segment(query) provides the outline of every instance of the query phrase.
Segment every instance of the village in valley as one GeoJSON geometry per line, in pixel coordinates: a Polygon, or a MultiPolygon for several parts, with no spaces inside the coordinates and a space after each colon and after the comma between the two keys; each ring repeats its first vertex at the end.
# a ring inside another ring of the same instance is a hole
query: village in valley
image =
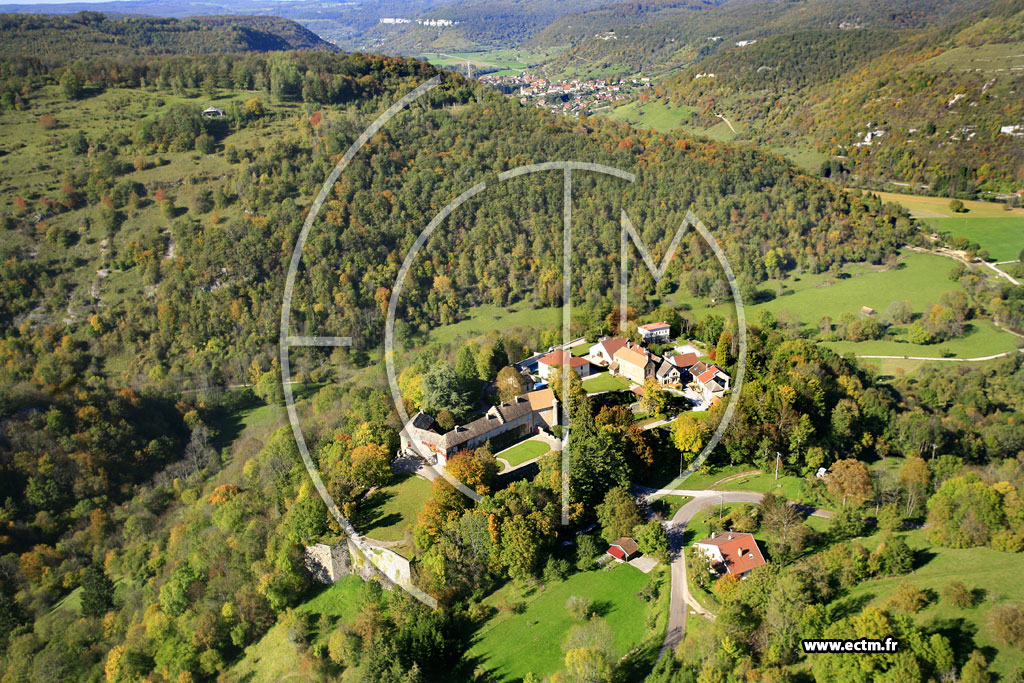
{"type": "Polygon", "coordinates": [[[597,109],[611,107],[614,103],[632,99],[642,92],[652,87],[651,79],[646,77],[636,77],[618,80],[608,79],[587,79],[573,78],[565,80],[553,80],[525,71],[517,74],[485,74],[479,77],[479,81],[519,99],[520,103],[548,109],[554,112],[577,116],[593,114],[597,109]]]}

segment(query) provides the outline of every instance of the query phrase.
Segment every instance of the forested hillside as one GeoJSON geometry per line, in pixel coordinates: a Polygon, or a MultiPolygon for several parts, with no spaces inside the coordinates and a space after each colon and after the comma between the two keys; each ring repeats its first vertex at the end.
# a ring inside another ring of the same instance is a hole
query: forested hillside
{"type": "Polygon", "coordinates": [[[969,18],[942,28],[889,32],[866,28],[804,30],[759,38],[755,44],[740,46],[726,45],[666,81],[654,98],[697,109],[690,126],[707,129],[719,123],[721,114],[740,128],[739,137],[767,147],[805,146],[831,157],[829,172],[843,179],[853,175],[861,186],[891,182],[933,193],[972,197],[978,192],[1011,192],[1021,187],[1024,137],[1018,134],[1024,113],[1018,93],[1024,84],[1020,60],[1024,7],[1018,2],[998,3],[969,18]]]}
{"type": "Polygon", "coordinates": [[[181,19],[144,17],[109,18],[98,12],[81,12],[73,15],[55,16],[20,14],[0,15],[0,31],[4,37],[0,44],[0,55],[47,60],[63,60],[69,53],[82,57],[104,56],[111,57],[124,55],[128,51],[138,55],[223,53],[248,51],[263,52],[278,50],[309,49],[332,51],[336,49],[296,22],[275,17],[255,16],[233,16],[197,17],[181,19]]]}
{"type": "MultiPolygon", "coordinates": [[[[440,480],[408,495],[409,474],[391,469],[400,426],[381,367],[384,317],[404,255],[439,210],[478,182],[488,185],[437,229],[412,264],[398,308],[399,377],[409,409],[440,407],[452,421],[473,415],[484,386],[528,352],[549,347],[559,333],[538,322],[545,311],[562,303],[564,177],[542,172],[499,182],[501,171],[552,159],[596,162],[636,173],[635,183],[582,171],[572,173],[572,332],[592,339],[614,322],[621,211],[626,211],[658,261],[689,208],[719,239],[750,303],[771,296],[769,280],[847,277],[851,266],[899,272],[902,247],[924,242],[921,226],[899,207],[840,187],[750,147],[635,129],[603,119],[553,117],[451,74],[368,142],[333,186],[303,252],[292,303],[292,334],[352,336],[352,348],[295,350],[291,372],[306,440],[331,496],[360,530],[385,528],[441,609],[430,611],[403,593],[351,578],[319,591],[303,563],[303,546],[342,537],[308,478],[283,412],[278,348],[285,272],[314,195],[354,139],[396,99],[440,72],[411,59],[296,51],[207,55],[97,56],[65,61],[11,57],[0,61],[0,504],[0,668],[12,680],[242,680],[307,672],[312,677],[403,682],[496,679],[487,656],[466,655],[499,620],[572,577],[594,577],[595,559],[622,517],[640,522],[628,483],[656,481],[694,455],[674,433],[640,429],[630,408],[589,397],[578,380],[554,388],[578,417],[572,456],[572,527],[560,525],[561,458],[541,457],[534,480],[501,486],[490,445],[453,457],[449,468],[485,497],[477,506],[440,480]],[[450,326],[476,318],[492,325],[487,335],[459,335],[450,326]],[[513,308],[529,320],[521,328],[492,322],[513,308]],[[594,523],[602,530],[577,539],[575,532],[594,523]]],[[[893,533],[925,522],[935,548],[1010,557],[1024,547],[1021,403],[1024,364],[1017,354],[989,367],[941,369],[879,383],[863,366],[809,339],[792,320],[763,315],[749,321],[748,377],[734,425],[713,464],[767,467],[785,450],[789,471],[807,476],[805,501],[839,511],[825,530],[811,529],[774,496],[741,522],[772,537],[773,567],[722,598],[723,616],[692,649],[663,656],[654,680],[738,671],[780,679],[812,666],[823,679],[842,680],[856,661],[811,662],[796,649],[800,633],[888,627],[913,645],[898,661],[872,660],[871,675],[915,669],[921,679],[985,673],[984,655],[1008,674],[1022,642],[1013,628],[977,627],[996,595],[966,623],[917,622],[898,607],[853,602],[860,584],[903,575],[929,559],[893,533]],[[869,549],[854,539],[867,533],[870,503],[889,536],[869,549]],[[872,478],[866,463],[911,467],[907,477],[872,478]],[[852,473],[833,487],[813,478],[821,465],[852,473]]],[[[735,373],[737,321],[714,313],[695,319],[679,299],[728,300],[731,292],[715,256],[691,231],[658,286],[638,258],[631,261],[630,317],[663,316],[735,373]]],[[[574,638],[549,672],[599,670],[598,680],[644,678],[655,663],[669,590],[661,567],[617,598],[639,605],[625,652],[608,645],[609,603],[575,604],[574,638]]],[[[955,292],[916,321],[925,333],[948,334],[981,309],[1014,325],[1024,316],[1021,294],[960,269],[955,292]]],[[[651,556],[667,559],[667,536],[657,517],[639,534],[651,556]]],[[[850,317],[835,326],[847,335],[883,325],[850,317]]],[[[852,47],[840,41],[832,62],[841,70],[852,47]]],[[[915,319],[908,306],[892,314],[902,325],[915,319]]]]}

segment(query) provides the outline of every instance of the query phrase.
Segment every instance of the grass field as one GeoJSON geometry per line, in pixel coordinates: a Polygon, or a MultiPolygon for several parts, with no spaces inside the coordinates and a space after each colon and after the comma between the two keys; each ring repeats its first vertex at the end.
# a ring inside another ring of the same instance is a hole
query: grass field
{"type": "Polygon", "coordinates": [[[596,393],[600,392],[625,390],[629,389],[629,383],[625,380],[619,377],[614,376],[607,372],[603,372],[596,375],[584,379],[582,385],[588,393],[596,393]]]}
{"type": "Polygon", "coordinates": [[[583,343],[571,348],[570,351],[572,355],[577,357],[585,355],[588,353],[591,345],[588,343],[583,343]]]}
{"type": "Polygon", "coordinates": [[[963,201],[966,212],[954,213],[949,206],[950,198],[932,197],[881,192],[879,196],[884,200],[901,204],[916,218],[921,219],[936,232],[948,232],[955,237],[963,236],[987,249],[994,261],[1016,260],[1024,246],[1024,210],[1020,207],[1007,212],[999,202],[963,201]]]}
{"type": "MultiPolygon", "coordinates": [[[[915,313],[922,313],[929,305],[938,301],[943,293],[960,289],[960,285],[947,279],[954,261],[937,255],[904,251],[901,257],[902,268],[883,269],[864,264],[846,265],[843,272],[850,276],[840,279],[832,277],[826,273],[794,275],[780,281],[768,281],[760,289],[784,293],[768,301],[745,305],[746,319],[756,321],[761,312],[767,310],[779,317],[783,312],[794,318],[803,326],[813,330],[821,317],[829,315],[835,322],[845,313],[858,314],[862,306],[869,306],[882,315],[893,300],[908,300],[915,313]]],[[[962,358],[986,356],[1013,350],[1019,346],[1019,338],[997,328],[987,320],[971,321],[966,335],[941,344],[920,345],[891,340],[856,342],[824,342],[840,353],[854,353],[860,355],[880,355],[940,357],[945,353],[962,358]]],[[[677,295],[669,299],[674,304],[688,303],[697,319],[712,311],[727,317],[736,314],[732,302],[708,308],[705,301],[677,295]]]]}
{"type": "MultiPolygon", "coordinates": [[[[238,679],[255,683],[276,681],[297,674],[301,675],[301,660],[294,645],[288,637],[288,626],[279,621],[256,643],[246,648],[241,659],[232,670],[238,679]]],[[[325,589],[317,595],[295,608],[299,611],[332,616],[344,622],[351,622],[359,611],[360,593],[363,581],[355,576],[347,576],[325,589]]]]}
{"type": "Polygon", "coordinates": [[[977,243],[984,249],[988,250],[992,260],[999,261],[1017,260],[1024,246],[1024,217],[967,217],[952,218],[928,218],[923,220],[937,232],[947,232],[953,237],[965,237],[977,243]]]}
{"type": "Polygon", "coordinates": [[[875,193],[884,201],[898,203],[906,207],[912,216],[919,218],[961,218],[965,217],[986,218],[1024,218],[1024,208],[1017,208],[1008,212],[1004,210],[1001,203],[970,200],[963,200],[965,213],[955,213],[949,208],[950,198],[883,192],[875,193]]]}
{"type": "Polygon", "coordinates": [[[964,45],[947,50],[922,63],[923,67],[937,72],[954,71],[1009,72],[1024,68],[1024,46],[1019,42],[1009,42],[1007,43],[993,43],[976,46],[964,45]]]}
{"type": "MultiPolygon", "coordinates": [[[[564,606],[571,595],[579,595],[592,601],[598,612],[615,633],[614,654],[618,658],[642,643],[646,630],[644,625],[651,605],[635,595],[647,583],[647,576],[629,565],[617,564],[604,569],[573,574],[567,579],[536,591],[526,599],[526,609],[520,613],[508,612],[495,615],[479,630],[468,656],[476,659],[479,666],[494,674],[494,680],[510,681],[520,679],[531,672],[539,676],[549,675],[563,667],[564,655],[561,647],[571,626],[579,622],[568,615],[564,606]]],[[[512,597],[513,587],[507,586],[486,600],[491,603],[512,597]]],[[[665,604],[662,599],[659,609],[665,609],[665,604]]],[[[668,593],[666,584],[662,589],[663,594],[668,593]]]]}
{"type": "MultiPolygon", "coordinates": [[[[955,608],[940,597],[916,615],[916,621],[922,626],[959,627],[959,632],[974,633],[974,647],[985,649],[993,671],[1007,677],[1024,659],[1024,652],[996,641],[988,624],[988,613],[997,603],[1024,603],[1024,582],[1007,579],[1020,575],[1022,563],[1020,554],[1003,553],[986,548],[952,549],[933,546],[928,543],[926,531],[918,530],[906,534],[907,543],[917,551],[918,567],[908,575],[877,579],[861,583],[839,601],[856,605],[869,604],[883,606],[900,583],[907,581],[924,590],[934,591],[937,597],[943,588],[955,579],[962,581],[968,589],[985,591],[985,600],[975,607],[965,609],[955,608]],[[996,649],[1000,652],[992,659],[996,649]]],[[[955,638],[952,646],[959,652],[969,653],[972,646],[955,638]]],[[[864,540],[867,547],[875,547],[879,539],[877,535],[864,540]]]]}
{"type": "Polygon", "coordinates": [[[515,467],[529,460],[542,456],[552,449],[547,443],[537,440],[527,440],[495,455],[509,462],[511,467],[515,467]]]}
{"type": "Polygon", "coordinates": [[[402,541],[416,522],[417,514],[430,494],[430,482],[414,475],[406,474],[395,483],[374,492],[367,501],[361,504],[353,522],[359,532],[377,540],[386,541],[402,541]]]}
{"type": "Polygon", "coordinates": [[[606,116],[612,120],[623,121],[631,125],[649,128],[661,132],[673,130],[680,127],[690,120],[697,109],[689,106],[673,106],[661,100],[652,100],[644,103],[637,101],[626,104],[611,110],[606,116]]]}
{"type": "Polygon", "coordinates": [[[432,329],[430,333],[431,341],[450,343],[461,337],[470,337],[498,330],[506,330],[517,327],[535,329],[554,327],[560,322],[562,311],[560,307],[533,309],[525,303],[521,302],[509,307],[486,305],[470,309],[466,320],[432,329]]]}

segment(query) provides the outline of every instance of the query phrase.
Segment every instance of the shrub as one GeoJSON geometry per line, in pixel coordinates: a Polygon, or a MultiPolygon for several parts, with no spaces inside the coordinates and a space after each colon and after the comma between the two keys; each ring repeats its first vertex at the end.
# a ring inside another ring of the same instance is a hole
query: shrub
{"type": "Polygon", "coordinates": [[[956,607],[961,609],[972,607],[975,603],[975,597],[973,592],[967,588],[962,581],[952,581],[942,590],[942,597],[956,607]]]}
{"type": "Polygon", "coordinates": [[[39,118],[38,123],[39,127],[44,130],[48,130],[54,128],[57,124],[57,119],[51,115],[45,114],[39,118]]]}
{"type": "Polygon", "coordinates": [[[998,639],[1014,647],[1020,648],[1024,646],[1024,607],[1018,604],[1008,604],[998,606],[989,613],[989,625],[998,639]]]}
{"type": "Polygon", "coordinates": [[[582,596],[576,595],[571,595],[566,602],[566,610],[569,615],[575,619],[584,620],[588,618],[592,611],[592,604],[590,600],[582,596]]]}
{"type": "Polygon", "coordinates": [[[927,605],[929,601],[928,595],[922,590],[916,586],[907,582],[903,582],[897,588],[888,601],[888,605],[908,612],[914,613],[919,611],[927,605]]]}

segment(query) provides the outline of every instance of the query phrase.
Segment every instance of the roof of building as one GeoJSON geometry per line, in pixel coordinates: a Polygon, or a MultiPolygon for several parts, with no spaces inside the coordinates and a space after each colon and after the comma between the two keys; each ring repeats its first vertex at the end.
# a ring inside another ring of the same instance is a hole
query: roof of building
{"type": "Polygon", "coordinates": [[[613,549],[618,549],[626,556],[631,556],[640,552],[637,542],[632,537],[620,537],[619,539],[612,543],[608,551],[606,551],[618,557],[617,553],[613,553],[613,549]]]}
{"type": "Polygon", "coordinates": [[[707,383],[713,380],[720,373],[723,375],[727,376],[717,365],[711,365],[703,372],[698,375],[698,380],[703,383],[707,383]]]}
{"type": "Polygon", "coordinates": [[[638,329],[646,331],[655,331],[667,328],[670,328],[670,325],[664,322],[658,322],[654,323],[650,323],[638,326],[638,329]]]}
{"type": "Polygon", "coordinates": [[[567,356],[570,367],[579,367],[590,364],[588,360],[582,357],[574,356],[563,350],[557,350],[541,358],[538,362],[551,366],[562,365],[566,363],[567,356]]]}
{"type": "Polygon", "coordinates": [[[429,415],[422,411],[418,411],[410,421],[412,426],[424,430],[429,430],[433,428],[434,424],[434,419],[429,415]]]}
{"type": "Polygon", "coordinates": [[[712,538],[708,538],[697,542],[701,545],[716,545],[721,552],[726,570],[732,575],[741,575],[766,563],[754,537],[750,533],[726,532],[712,538]]]}
{"type": "Polygon", "coordinates": [[[689,368],[698,362],[698,354],[692,352],[684,354],[672,356],[672,360],[673,364],[681,368],[689,368]]]}
{"type": "Polygon", "coordinates": [[[677,366],[671,363],[667,361],[663,361],[657,370],[656,375],[660,380],[666,377],[674,371],[679,372],[680,370],[677,366]]]}
{"type": "Polygon", "coordinates": [[[600,340],[596,345],[600,345],[609,356],[613,356],[617,350],[626,345],[629,341],[625,338],[619,337],[609,338],[600,340]]]}
{"type": "Polygon", "coordinates": [[[465,443],[490,431],[500,425],[514,420],[528,413],[550,409],[553,403],[554,397],[553,391],[549,388],[526,393],[512,400],[490,408],[483,416],[465,425],[460,425],[440,436],[440,441],[438,445],[446,450],[465,443]]]}
{"type": "Polygon", "coordinates": [[[625,362],[636,367],[643,368],[649,361],[648,355],[637,347],[628,346],[624,346],[614,353],[615,358],[619,360],[620,363],[625,362]]]}

